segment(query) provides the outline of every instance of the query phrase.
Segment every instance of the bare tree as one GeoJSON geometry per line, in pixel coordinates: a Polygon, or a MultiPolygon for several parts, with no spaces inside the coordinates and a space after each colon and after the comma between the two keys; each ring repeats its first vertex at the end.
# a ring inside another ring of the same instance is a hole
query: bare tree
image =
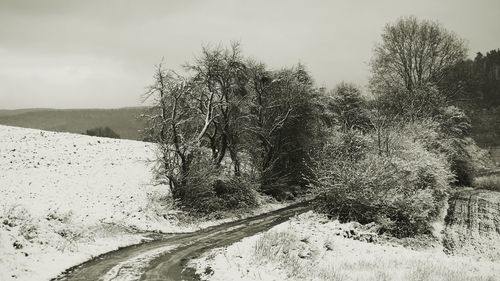
{"type": "Polygon", "coordinates": [[[257,145],[249,145],[248,149],[254,164],[258,169],[262,187],[269,193],[278,192],[277,196],[281,196],[289,185],[302,185],[307,173],[308,152],[311,146],[311,140],[316,136],[313,132],[315,127],[312,105],[317,92],[313,86],[312,79],[302,65],[277,71],[269,71],[263,64],[252,62],[248,66],[250,81],[249,89],[251,97],[249,116],[249,121],[246,125],[245,130],[248,134],[249,144],[259,144],[257,145]]]}
{"type": "Polygon", "coordinates": [[[382,35],[382,43],[375,45],[374,56],[371,62],[372,76],[370,82],[372,90],[388,94],[405,92],[406,105],[414,103],[414,107],[419,107],[422,99],[418,96],[432,87],[438,86],[439,94],[444,95],[445,99],[455,93],[457,89],[441,87],[440,83],[445,76],[447,71],[457,63],[466,58],[467,50],[465,42],[454,34],[442,27],[439,23],[418,19],[414,17],[400,18],[396,23],[387,25],[382,35]]]}
{"type": "Polygon", "coordinates": [[[194,79],[201,90],[198,96],[200,104],[199,108],[200,112],[205,118],[205,125],[202,133],[208,137],[208,146],[211,147],[214,164],[220,165],[226,155],[228,150],[233,166],[234,175],[240,175],[240,156],[241,144],[240,135],[242,119],[243,115],[241,109],[244,108],[245,99],[246,73],[246,67],[238,43],[233,43],[230,49],[225,49],[220,47],[214,48],[203,47],[202,56],[193,64],[186,67],[194,73],[194,79]]]}
{"type": "Polygon", "coordinates": [[[170,70],[166,70],[161,63],[155,69],[153,84],[148,87],[143,100],[152,100],[153,105],[148,113],[142,117],[146,119],[148,126],[144,133],[148,139],[158,143],[160,149],[162,169],[162,174],[167,178],[174,193],[178,192],[180,187],[185,185],[190,169],[192,159],[205,130],[197,131],[196,121],[193,117],[194,108],[190,103],[193,90],[193,84],[188,80],[170,70]]]}

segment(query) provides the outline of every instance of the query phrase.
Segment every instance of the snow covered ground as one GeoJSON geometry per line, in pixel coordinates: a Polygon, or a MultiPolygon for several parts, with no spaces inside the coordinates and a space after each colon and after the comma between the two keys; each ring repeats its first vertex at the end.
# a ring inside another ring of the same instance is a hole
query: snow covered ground
{"type": "Polygon", "coordinates": [[[422,251],[413,250],[394,244],[366,243],[370,235],[370,229],[356,224],[341,224],[337,221],[332,221],[321,215],[312,212],[308,212],[275,227],[267,232],[246,238],[230,246],[213,250],[192,262],[191,266],[195,267],[204,280],[333,280],[337,281],[350,280],[392,280],[396,281],[411,280],[442,280],[455,281],[476,280],[493,281],[500,280],[500,266],[499,262],[482,261],[467,257],[446,256],[440,248],[422,251]],[[361,238],[360,240],[345,238],[346,234],[361,238]]]}
{"type": "MultiPolygon", "coordinates": [[[[63,270],[100,254],[147,239],[143,231],[182,232],[190,231],[227,221],[231,219],[192,224],[179,223],[176,218],[176,210],[172,209],[168,188],[163,185],[152,186],[155,150],[153,144],[136,141],[93,137],[75,134],[53,132],[5,126],[0,126],[0,280],[47,280],[57,275],[63,270]]],[[[262,212],[280,207],[280,205],[269,205],[255,212],[262,212]]]]}
{"type": "Polygon", "coordinates": [[[163,215],[168,215],[168,208],[161,208],[168,197],[168,189],[164,186],[152,186],[151,160],[155,158],[152,144],[135,141],[92,137],[75,134],[59,133],[12,127],[0,126],[0,280],[43,280],[55,276],[63,269],[84,261],[94,255],[141,241],[144,236],[129,229],[175,232],[189,230],[179,227],[175,221],[165,219],[163,215]]]}

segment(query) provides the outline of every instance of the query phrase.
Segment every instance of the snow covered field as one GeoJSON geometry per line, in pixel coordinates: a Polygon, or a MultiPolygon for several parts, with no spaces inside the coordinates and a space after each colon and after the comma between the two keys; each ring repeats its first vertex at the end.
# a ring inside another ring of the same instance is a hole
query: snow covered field
{"type": "Polygon", "coordinates": [[[423,251],[416,251],[393,244],[377,244],[345,238],[346,232],[361,237],[359,233],[365,233],[364,237],[370,237],[370,230],[354,224],[341,224],[337,221],[332,221],[313,212],[308,212],[273,228],[270,231],[247,238],[226,248],[214,249],[191,263],[204,280],[226,280],[329,280],[333,281],[356,280],[392,280],[396,281],[413,280],[459,281],[472,280],[495,281],[500,280],[500,266],[499,262],[482,261],[467,257],[449,256],[445,255],[440,248],[423,251]]]}
{"type": "MultiPolygon", "coordinates": [[[[60,133],[13,127],[0,126],[0,280],[46,280],[56,276],[63,270],[102,253],[124,246],[141,242],[145,237],[144,231],[179,232],[191,231],[229,220],[209,221],[202,224],[185,224],[177,222],[166,185],[152,186],[152,161],[155,157],[154,145],[137,141],[92,137],[76,134],[60,133]]],[[[269,205],[260,212],[276,208],[280,205],[269,205]]]]}
{"type": "Polygon", "coordinates": [[[154,159],[154,151],[151,144],[134,141],[109,139],[4,126],[0,127],[0,280],[34,280],[33,275],[38,281],[53,277],[65,268],[86,260],[94,255],[127,245],[140,242],[144,238],[141,234],[129,231],[131,229],[176,232],[185,230],[176,225],[175,221],[164,219],[162,211],[162,199],[168,197],[168,189],[164,186],[151,186],[152,173],[150,161],[154,159]]]}

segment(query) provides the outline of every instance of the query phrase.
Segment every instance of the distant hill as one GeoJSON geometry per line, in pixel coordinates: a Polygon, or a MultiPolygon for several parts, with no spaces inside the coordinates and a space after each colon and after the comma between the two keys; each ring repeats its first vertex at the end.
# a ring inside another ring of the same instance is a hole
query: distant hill
{"type": "Polygon", "coordinates": [[[145,107],[129,107],[131,108],[107,109],[30,109],[8,110],[0,110],[0,125],[6,125],[46,130],[59,132],[82,133],[89,129],[108,126],[122,137],[125,139],[140,140],[139,131],[144,128],[144,123],[137,118],[145,109],[145,107]]]}

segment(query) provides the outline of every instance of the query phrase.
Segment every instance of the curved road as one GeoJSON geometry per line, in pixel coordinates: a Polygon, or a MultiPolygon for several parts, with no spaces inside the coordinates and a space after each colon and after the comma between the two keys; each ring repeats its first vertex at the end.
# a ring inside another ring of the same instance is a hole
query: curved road
{"type": "Polygon", "coordinates": [[[191,233],[165,235],[157,240],[127,247],[101,255],[89,261],[68,270],[53,280],[76,281],[90,281],[95,280],[112,281],[146,280],[150,281],[163,280],[199,280],[193,269],[186,268],[187,261],[210,249],[229,245],[245,237],[250,236],[269,229],[274,226],[287,220],[294,215],[302,213],[312,209],[310,202],[304,202],[281,209],[253,217],[212,227],[191,233]]]}

